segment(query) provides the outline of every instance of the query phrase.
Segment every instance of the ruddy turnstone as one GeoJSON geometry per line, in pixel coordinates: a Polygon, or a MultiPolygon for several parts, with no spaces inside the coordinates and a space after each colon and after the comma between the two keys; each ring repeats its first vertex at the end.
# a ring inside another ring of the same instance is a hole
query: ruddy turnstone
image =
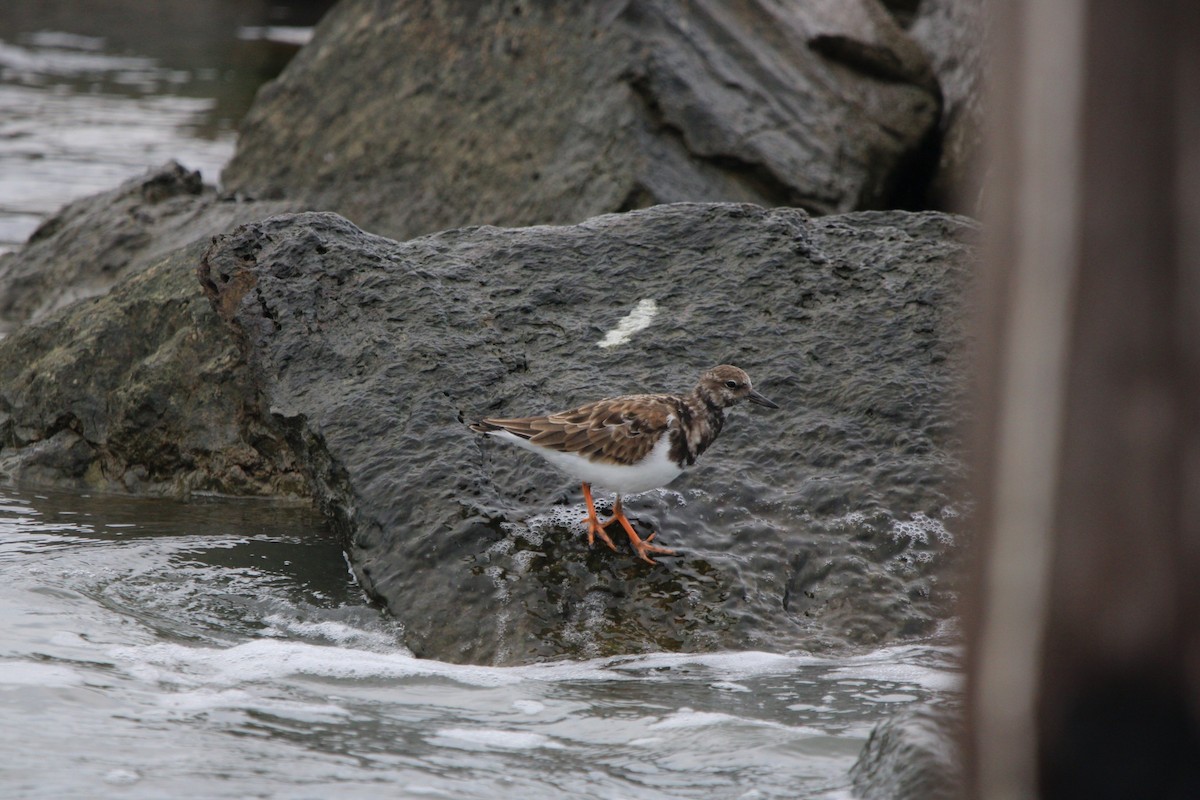
{"type": "Polygon", "coordinates": [[[780,407],[753,389],[749,376],[739,368],[723,364],[703,373],[690,395],[653,394],[629,395],[601,400],[564,411],[543,416],[503,419],[489,418],[470,425],[471,430],[508,440],[541,456],[555,466],[580,480],[587,507],[588,543],[593,544],[596,535],[613,550],[617,548],[604,530],[616,521],[623,527],[640,559],[655,564],[648,554],[671,554],[675,551],[652,544],[655,532],[641,539],[622,510],[621,494],[647,491],[670,483],[714,442],[725,422],[725,409],[745,400],[773,409],[780,407]],[[591,492],[592,483],[614,490],[617,494],[612,516],[602,523],[597,515],[591,492]]]}

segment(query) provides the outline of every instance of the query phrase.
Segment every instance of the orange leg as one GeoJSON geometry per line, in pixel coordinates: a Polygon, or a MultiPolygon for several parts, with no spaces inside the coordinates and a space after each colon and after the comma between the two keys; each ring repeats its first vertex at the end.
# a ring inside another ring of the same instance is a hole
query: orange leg
{"type": "Polygon", "coordinates": [[[630,540],[631,545],[637,553],[639,558],[648,563],[655,564],[654,560],[649,557],[649,553],[672,555],[676,552],[671,549],[660,547],[651,543],[657,533],[652,533],[644,539],[640,538],[623,512],[620,496],[618,494],[613,515],[605,524],[609,524],[614,521],[619,522],[626,532],[630,540]]]}
{"type": "Polygon", "coordinates": [[[588,543],[590,547],[597,536],[615,552],[616,547],[604,529],[615,520],[615,516],[602,524],[596,512],[589,484],[585,481],[582,485],[582,491],[586,502],[588,515],[584,520],[588,525],[588,543]]]}

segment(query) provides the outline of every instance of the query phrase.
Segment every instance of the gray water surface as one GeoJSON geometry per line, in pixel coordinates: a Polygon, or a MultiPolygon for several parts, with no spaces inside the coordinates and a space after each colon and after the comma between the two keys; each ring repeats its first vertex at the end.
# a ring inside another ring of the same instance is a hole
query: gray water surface
{"type": "Polygon", "coordinates": [[[958,680],[955,649],[934,643],[909,644],[841,658],[747,652],[700,655],[663,654],[501,668],[454,665],[414,658],[402,647],[400,625],[364,603],[345,566],[339,546],[317,517],[304,507],[259,501],[197,500],[187,503],[0,489],[0,752],[0,793],[7,797],[292,798],[407,796],[486,798],[847,797],[847,773],[873,724],[905,704],[953,697],[958,680]]]}
{"type": "Polygon", "coordinates": [[[5,0],[0,5],[0,254],[23,243],[41,221],[71,200],[105,190],[173,158],[201,174],[206,183],[218,183],[220,171],[233,152],[237,126],[261,83],[277,74],[311,33],[311,25],[334,0],[195,3],[184,0],[157,0],[152,5],[135,0],[5,0]]]}

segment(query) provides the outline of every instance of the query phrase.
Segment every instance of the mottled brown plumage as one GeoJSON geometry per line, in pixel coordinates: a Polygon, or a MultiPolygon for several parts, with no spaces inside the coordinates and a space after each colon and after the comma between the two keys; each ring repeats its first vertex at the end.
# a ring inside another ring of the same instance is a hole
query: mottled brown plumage
{"type": "Polygon", "coordinates": [[[668,427],[672,408],[667,395],[633,395],[593,402],[576,408],[543,416],[508,419],[486,419],[471,428],[484,433],[499,428],[525,439],[535,445],[563,452],[575,452],[591,460],[632,466],[645,458],[668,427]]]}
{"type": "Polygon", "coordinates": [[[723,428],[725,409],[745,399],[770,408],[779,407],[753,389],[748,375],[737,367],[723,364],[704,373],[691,393],[684,395],[656,394],[629,395],[597,401],[550,415],[504,419],[490,418],[470,425],[472,430],[503,437],[538,454],[582,481],[588,507],[589,545],[596,535],[616,549],[603,529],[614,522],[622,523],[641,559],[654,563],[647,552],[668,553],[673,552],[648,544],[655,534],[640,540],[621,510],[621,493],[642,491],[667,484],[707,449],[723,428]],[[600,524],[591,499],[590,484],[594,482],[618,491],[613,517],[600,524]]]}

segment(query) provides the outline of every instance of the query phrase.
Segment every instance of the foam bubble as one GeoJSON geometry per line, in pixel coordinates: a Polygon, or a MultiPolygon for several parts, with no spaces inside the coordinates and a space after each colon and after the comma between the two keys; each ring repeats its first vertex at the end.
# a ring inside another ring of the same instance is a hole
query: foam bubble
{"type": "Polygon", "coordinates": [[[527,573],[531,564],[535,559],[539,558],[542,554],[536,551],[530,550],[517,552],[513,558],[513,563],[516,570],[521,573],[527,573]]]}
{"type": "MultiPolygon", "coordinates": [[[[586,516],[585,508],[581,505],[557,506],[546,512],[535,515],[526,521],[527,531],[525,538],[529,540],[531,544],[541,545],[544,535],[552,530],[571,529],[581,527],[586,516]]],[[[596,505],[603,507],[602,503],[596,505]]]]}
{"type": "Polygon", "coordinates": [[[941,520],[932,518],[922,512],[917,512],[912,515],[908,521],[897,520],[892,524],[891,534],[894,539],[906,538],[913,542],[927,544],[931,543],[931,537],[941,544],[949,546],[954,544],[953,534],[947,529],[941,520]]]}
{"type": "Polygon", "coordinates": [[[487,567],[483,570],[484,574],[490,579],[495,589],[495,597],[502,602],[506,601],[510,598],[510,593],[507,582],[505,570],[498,566],[493,565],[487,567]]]}
{"type": "MultiPolygon", "coordinates": [[[[665,488],[659,488],[651,491],[655,492],[661,497],[666,500],[673,502],[676,507],[682,507],[687,505],[687,501],[683,493],[678,491],[665,488]]],[[[692,497],[699,497],[704,495],[698,490],[693,490],[692,497]]]]}
{"type": "Polygon", "coordinates": [[[503,523],[501,527],[509,536],[495,541],[488,547],[486,551],[488,555],[497,556],[507,555],[512,552],[514,545],[514,540],[512,537],[520,526],[509,523],[503,523]]]}

